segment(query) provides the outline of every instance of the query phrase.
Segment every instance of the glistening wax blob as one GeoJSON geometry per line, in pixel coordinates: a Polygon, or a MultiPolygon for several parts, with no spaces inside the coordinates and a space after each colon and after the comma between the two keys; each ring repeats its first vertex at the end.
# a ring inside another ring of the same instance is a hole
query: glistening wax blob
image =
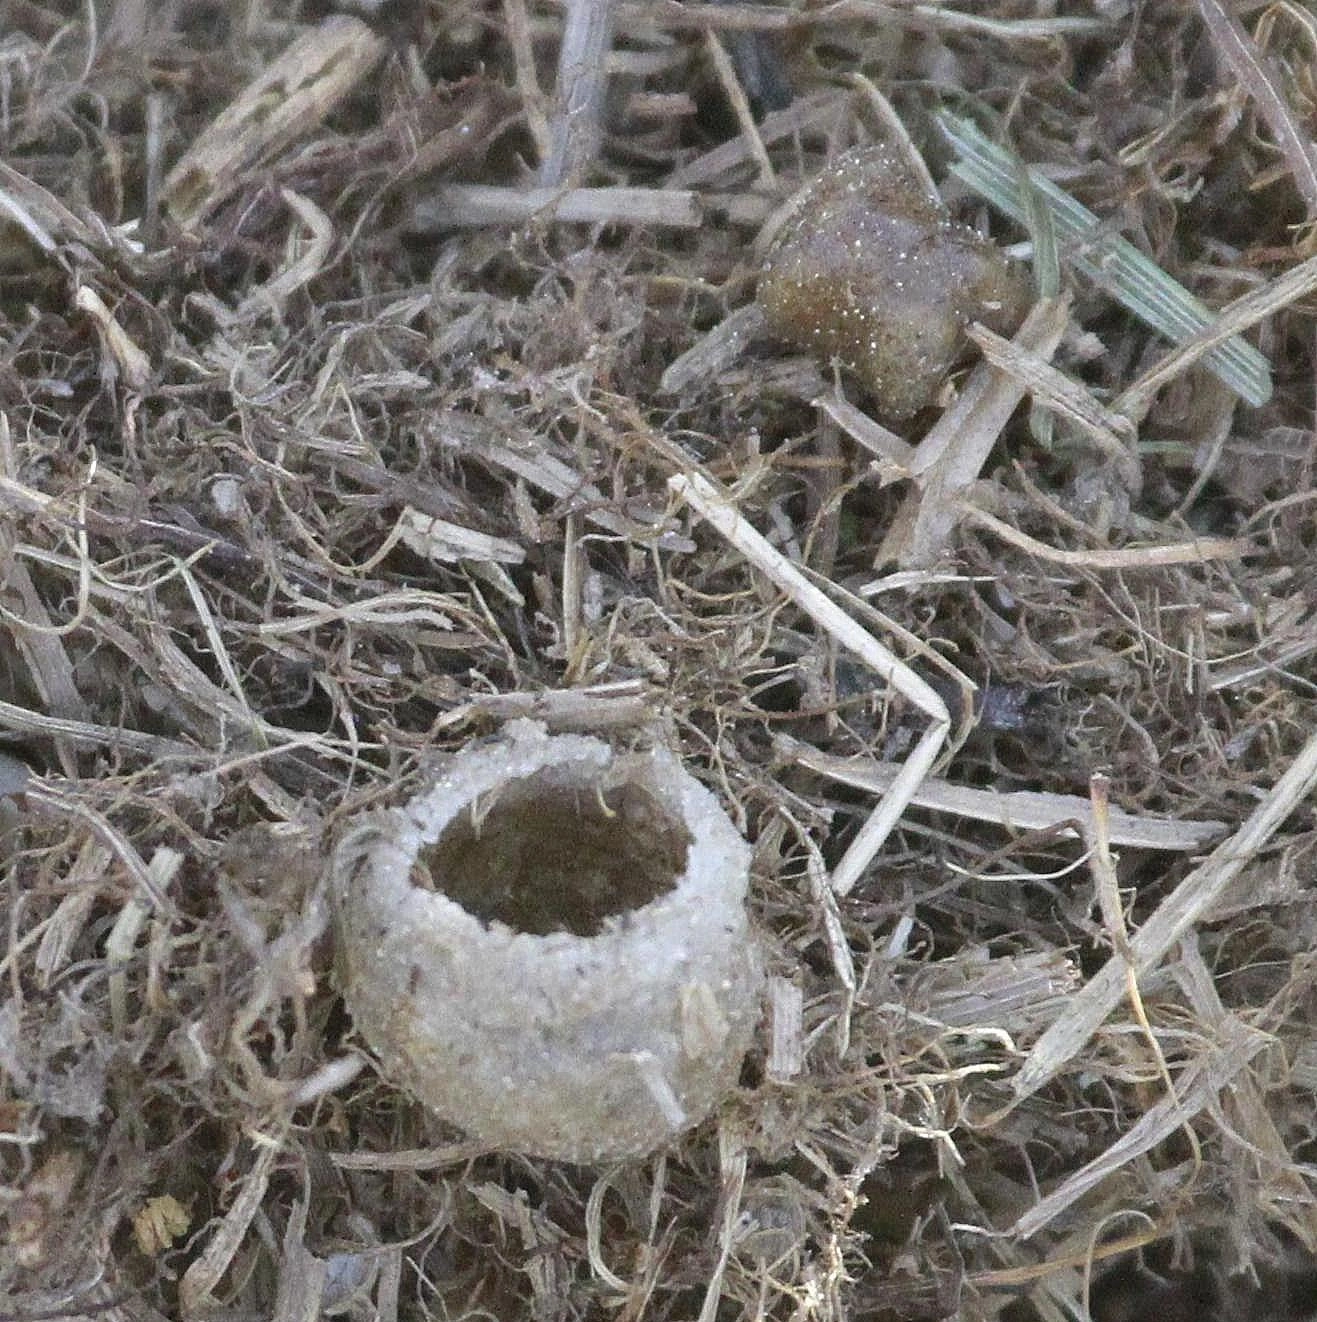
{"type": "Polygon", "coordinates": [[[663,748],[621,755],[589,736],[550,736],[534,722],[511,722],[504,739],[460,753],[432,786],[400,810],[372,816],[348,833],[335,858],[333,878],[340,985],[358,1028],[394,1082],[491,1147],[580,1163],[646,1155],[709,1114],[734,1086],[758,1016],[761,967],[745,907],[750,849],[712,796],[663,748]]]}
{"type": "Polygon", "coordinates": [[[1013,334],[1026,312],[1029,290],[1021,272],[995,245],[972,228],[953,222],[943,205],[926,194],[908,166],[887,147],[869,146],[846,151],[802,193],[767,254],[756,295],[769,329],[780,338],[827,361],[838,360],[873,393],[878,411],[892,421],[905,420],[932,401],[939,386],[965,349],[964,327],[976,319],[1001,334],[1013,334]]]}

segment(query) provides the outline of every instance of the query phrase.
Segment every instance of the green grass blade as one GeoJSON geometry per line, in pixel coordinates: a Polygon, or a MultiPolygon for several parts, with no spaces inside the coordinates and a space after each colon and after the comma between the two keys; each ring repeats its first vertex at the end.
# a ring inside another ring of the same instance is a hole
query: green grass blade
{"type": "MultiPolygon", "coordinates": [[[[1108,232],[1099,218],[1032,167],[1023,178],[1018,157],[990,141],[974,124],[944,111],[939,117],[942,129],[960,156],[951,166],[953,173],[1005,214],[1032,229],[1030,211],[1041,203],[1047,209],[1062,257],[1113,295],[1127,309],[1155,331],[1178,343],[1213,323],[1214,312],[1126,240],[1108,232]]],[[[1206,353],[1201,362],[1250,405],[1261,406],[1272,394],[1270,364],[1256,348],[1237,336],[1206,353]]]]}

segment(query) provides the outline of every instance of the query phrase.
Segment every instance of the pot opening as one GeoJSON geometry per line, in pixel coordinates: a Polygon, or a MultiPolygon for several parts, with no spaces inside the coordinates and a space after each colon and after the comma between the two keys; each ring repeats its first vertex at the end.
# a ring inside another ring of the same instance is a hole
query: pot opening
{"type": "Polygon", "coordinates": [[[627,782],[605,789],[593,783],[564,787],[560,772],[537,775],[502,786],[493,801],[481,800],[452,823],[434,844],[421,850],[413,880],[443,894],[487,924],[496,921],[522,934],[541,935],[564,931],[584,938],[599,934],[608,918],[640,909],[675,888],[686,867],[690,831],[641,783],[627,782]]]}

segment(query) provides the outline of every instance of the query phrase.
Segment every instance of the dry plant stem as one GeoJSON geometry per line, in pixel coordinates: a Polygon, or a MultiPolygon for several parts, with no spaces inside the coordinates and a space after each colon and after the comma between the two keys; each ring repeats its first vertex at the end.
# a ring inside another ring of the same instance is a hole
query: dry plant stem
{"type": "Polygon", "coordinates": [[[803,526],[809,530],[802,559],[813,575],[825,581],[831,581],[834,574],[841,533],[841,508],[846,480],[843,476],[846,466],[841,447],[841,430],[825,413],[815,433],[814,456],[818,466],[802,472],[806,501],[803,526]]]}
{"type": "Polygon", "coordinates": [[[589,563],[581,543],[579,514],[571,513],[564,519],[562,565],[561,608],[563,645],[565,665],[562,683],[566,686],[573,686],[580,682],[579,668],[584,657],[581,646],[584,635],[584,585],[589,563]]]}
{"type": "MultiPolygon", "coordinates": [[[[958,785],[929,776],[911,798],[911,805],[997,825],[1012,831],[1045,831],[1069,826],[1071,833],[1080,834],[1091,819],[1090,801],[1079,796],[1028,791],[1003,792],[958,785]]],[[[1108,825],[1113,845],[1170,852],[1191,852],[1203,849],[1221,836],[1226,826],[1218,821],[1189,822],[1135,815],[1110,808],[1108,825]]],[[[829,779],[880,795],[888,792],[900,769],[899,765],[860,757],[843,758],[823,753],[784,734],[773,739],[777,752],[829,779]]]]}
{"type": "Polygon", "coordinates": [[[256,633],[265,638],[275,638],[310,632],[330,622],[356,622],[397,627],[421,625],[445,631],[453,629],[455,619],[474,628],[474,616],[468,607],[452,596],[419,590],[404,590],[381,594],[344,605],[325,605],[314,599],[288,593],[285,617],[258,624],[256,633]]]}
{"type": "Polygon", "coordinates": [[[436,724],[437,729],[446,729],[481,717],[505,720],[526,717],[543,723],[553,732],[599,732],[645,724],[652,721],[657,697],[642,680],[624,680],[577,689],[502,693],[476,699],[445,714],[436,724]]]}
{"type": "Polygon", "coordinates": [[[681,3],[676,0],[643,0],[639,3],[624,3],[619,6],[619,15],[622,21],[629,24],[640,22],[667,30],[783,31],[791,27],[796,17],[786,10],[755,3],[723,4],[716,0],[712,3],[681,3]]]}
{"type": "Polygon", "coordinates": [[[804,1064],[804,1050],[802,1029],[803,1017],[803,991],[795,983],[786,978],[774,977],[769,981],[769,1004],[770,1048],[765,1068],[767,1076],[775,1082],[784,1082],[797,1077],[802,1073],[804,1064]]]}
{"type": "Polygon", "coordinates": [[[1303,198],[1309,219],[1317,215],[1317,174],[1309,135],[1302,130],[1257,45],[1236,16],[1218,0],[1196,0],[1197,7],[1215,47],[1239,85],[1246,89],[1272,133],[1289,167],[1296,188],[1303,198]]]}
{"type": "Polygon", "coordinates": [[[541,162],[547,159],[551,148],[551,134],[544,108],[545,99],[536,73],[530,24],[524,0],[503,0],[503,9],[509,42],[513,53],[518,88],[528,127],[535,142],[538,156],[541,162]]]}
{"type": "Polygon", "coordinates": [[[1106,776],[1099,774],[1092,777],[1090,783],[1090,803],[1091,811],[1087,834],[1092,847],[1090,864],[1100,911],[1114,950],[1130,961],[1128,934],[1120,899],[1115,863],[1111,853],[1109,782],[1106,776]]]}
{"type": "Polygon", "coordinates": [[[717,34],[707,29],[704,38],[705,49],[735,116],[742,136],[755,163],[760,187],[771,188],[776,184],[776,175],[766,149],[756,127],[751,106],[730,59],[717,34]]]}
{"type": "Polygon", "coordinates": [[[1122,414],[1136,423],[1146,414],[1157,391],[1213,349],[1293,302],[1317,287],[1317,257],[1312,257],[1294,267],[1268,284],[1228,304],[1211,324],[1183,341],[1114,400],[1110,406],[1110,412],[1122,414]]]}
{"type": "Polygon", "coordinates": [[[333,226],[328,216],[310,200],[290,189],[280,189],[280,197],[305,228],[309,240],[304,247],[300,244],[282,269],[263,284],[256,286],[237,308],[235,315],[239,318],[250,318],[266,312],[281,316],[289,298],[313,279],[322,271],[330,255],[334,233],[333,226]]]}
{"type": "MultiPolygon", "coordinates": [[[[64,628],[53,623],[25,565],[16,555],[17,548],[9,528],[0,525],[0,553],[6,566],[7,592],[0,594],[0,608],[18,650],[31,676],[45,710],[56,716],[82,722],[88,721],[92,713],[77,686],[74,668],[62,641],[64,628]]],[[[83,544],[79,569],[85,575],[88,562],[83,544]]]]}
{"type": "MultiPolygon", "coordinates": [[[[1216,847],[1208,858],[1190,874],[1144,923],[1129,942],[1134,971],[1141,976],[1152,970],[1171,948],[1207,912],[1242,869],[1257,856],[1297,804],[1305,799],[1317,783],[1317,738],[1312,737],[1266,797],[1234,835],[1216,847]]],[[[1075,995],[1064,1012],[1035,1043],[1012,1084],[1017,1099],[1027,1097],[1054,1077],[1084,1046],[1117,1004],[1126,989],[1126,959],[1116,955],[1075,995]]]]}
{"type": "Polygon", "coordinates": [[[1265,675],[1285,670],[1317,650],[1317,635],[1299,638],[1255,660],[1210,675],[1205,688],[1210,692],[1220,692],[1249,683],[1255,682],[1265,675]]]}
{"type": "Polygon", "coordinates": [[[805,864],[812,897],[817,908],[834,972],[844,992],[844,1003],[836,1018],[836,1044],[839,1058],[844,1058],[850,1041],[851,1019],[858,982],[854,960],[843,924],[836,895],[828,883],[827,869],[821,850],[804,826],[783,810],[783,815],[790,822],[805,853],[805,864]]]}
{"type": "MultiPolygon", "coordinates": [[[[1226,1085],[1237,1114],[1233,1127],[1249,1164],[1260,1159],[1273,1171],[1263,1190],[1268,1218],[1291,1229],[1311,1253],[1317,1245],[1317,1214],[1306,1178],[1299,1168],[1294,1154],[1277,1127],[1258,1079],[1250,1071],[1241,1071],[1226,1085]]],[[[1213,973],[1205,963],[1194,934],[1189,934],[1179,942],[1179,959],[1174,975],[1198,1021],[1219,1037],[1239,1018],[1222,1004],[1213,973]]]]}
{"type": "Polygon", "coordinates": [[[1211,560],[1237,559],[1254,548],[1242,539],[1208,538],[1187,542],[1144,547],[1085,551],[1070,551],[1052,547],[1033,538],[967,501],[962,501],[957,503],[962,514],[1021,550],[1051,563],[1092,569],[1127,570],[1148,569],[1186,563],[1204,563],[1211,560]]]}
{"type": "Polygon", "coordinates": [[[186,228],[199,224],[259,167],[324,119],[341,100],[368,75],[386,50],[386,43],[359,19],[341,15],[332,17],[300,37],[245,88],[241,95],[206,128],[175,166],[165,181],[162,201],[178,223],[186,228]]]}
{"type": "MultiPolygon", "coordinates": [[[[1169,1101],[1177,1100],[1176,1088],[1160,1044],[1147,1016],[1129,943],[1125,914],[1121,905],[1116,863],[1111,851],[1109,781],[1105,775],[1097,774],[1091,778],[1092,819],[1088,834],[1090,845],[1090,864],[1103,921],[1117,956],[1125,961],[1127,998],[1135,1018],[1148,1044],[1169,1101]]],[[[1202,1165],[1202,1153],[1196,1136],[1186,1120],[1183,1129],[1196,1168],[1202,1165]]]]}
{"type": "Polygon", "coordinates": [[[598,488],[556,455],[550,452],[544,439],[531,433],[492,426],[485,420],[445,410],[434,417],[434,427],[443,444],[468,456],[475,457],[497,469],[515,474],[536,488],[564,501],[583,506],[587,521],[621,537],[648,540],[657,535],[664,542],[664,536],[617,512],[598,488]]]}
{"type": "Polygon", "coordinates": [[[855,73],[848,80],[865,97],[878,120],[882,136],[900,155],[922,187],[927,197],[936,204],[941,204],[941,195],[922,155],[913,141],[907,128],[886,96],[863,73],[855,73]]]}
{"type": "Polygon", "coordinates": [[[644,225],[683,229],[697,229],[703,218],[698,196],[690,190],[662,190],[633,187],[559,189],[553,188],[519,189],[489,185],[451,184],[436,187],[431,196],[419,200],[413,212],[412,227],[419,232],[503,224],[520,224],[535,220],[569,223],[644,225]]]}
{"type": "Polygon", "coordinates": [[[539,184],[550,189],[578,184],[594,160],[602,134],[601,118],[607,77],[605,67],[611,43],[615,8],[614,0],[567,0],[567,12],[559,58],[557,87],[548,154],[542,164],[539,184]]]}
{"type": "MultiPolygon", "coordinates": [[[[973,463],[973,454],[966,452],[969,443],[963,434],[975,423],[981,397],[986,396],[988,387],[1006,374],[992,371],[991,364],[980,364],[971,375],[957,398],[919,442],[913,467],[915,475],[927,481],[940,467],[949,470],[947,480],[955,479],[959,487],[967,486],[979,476],[983,460],[973,463]]],[[[1037,303],[1012,341],[1023,353],[1046,359],[1052,350],[1044,348],[1050,340],[1058,344],[1068,319],[1068,300],[1061,298],[1037,303]]],[[[983,447],[984,440],[971,431],[970,438],[978,449],[983,447]]]]}
{"type": "Polygon", "coordinates": [[[220,627],[195,577],[186,566],[180,566],[180,573],[217,668],[236,704],[243,723],[250,728],[256,728],[258,721],[244,690],[242,680],[225,644],[220,627]]]}
{"type": "MultiPolygon", "coordinates": [[[[551,1255],[560,1242],[561,1230],[539,1212],[531,1209],[529,1201],[521,1190],[510,1192],[499,1184],[491,1182],[469,1184],[470,1194],[493,1215],[505,1240],[517,1243],[530,1264],[526,1270],[531,1295],[526,1312],[532,1318],[549,1317],[561,1301],[568,1287],[565,1273],[555,1265],[551,1255]]],[[[441,1217],[435,1227],[436,1231],[445,1218],[441,1217]]]]}
{"type": "Polygon", "coordinates": [[[838,392],[831,396],[819,397],[813,401],[814,405],[859,444],[892,469],[890,481],[908,475],[916,453],[915,449],[899,436],[854,406],[838,392]]]}
{"type": "MultiPolygon", "coordinates": [[[[449,563],[465,560],[488,563],[519,564],[525,560],[525,550],[522,545],[509,539],[487,534],[405,507],[385,545],[389,547],[399,541],[419,555],[440,563],[449,563]]],[[[377,551],[371,558],[374,563],[382,561],[384,556],[377,551]]]]}
{"type": "Polygon", "coordinates": [[[836,895],[846,895],[862,875],[898,821],[934,763],[951,727],[947,709],[936,691],[832,601],[744,520],[723,494],[701,475],[693,473],[671,477],[668,484],[674,494],[690,503],[714,528],[841,645],[853,651],[888,683],[929,717],[930,723],[882,799],[834,869],[830,882],[836,895]]]}
{"type": "Polygon", "coordinates": [[[710,380],[741,357],[752,340],[764,331],[764,315],[758,304],[751,302],[732,312],[703,336],[691,347],[670,363],[660,379],[659,390],[667,394],[680,394],[697,383],[710,380]]]}
{"type": "Polygon", "coordinates": [[[298,1198],[292,1205],[282,1244],[282,1259],[277,1281],[275,1301],[271,1322],[311,1322],[322,1316],[329,1273],[329,1260],[313,1255],[305,1244],[307,1200],[298,1198]]]}
{"type": "Polygon", "coordinates": [[[76,791],[67,793],[62,788],[31,782],[24,789],[28,805],[45,814],[81,819],[118,858],[137,887],[149,900],[155,911],[174,920],[177,916],[177,908],[171,899],[160,889],[149,866],[128,839],[101,814],[82,802],[76,791]]]}
{"type": "Polygon", "coordinates": [[[721,1184],[719,1203],[720,1213],[717,1258],[708,1282],[698,1322],[714,1322],[722,1292],[722,1283],[734,1247],[736,1224],[744,1188],[747,1165],[747,1153],[744,1143],[740,1142],[724,1128],[719,1129],[718,1143],[721,1184]]]}
{"type": "MultiPolygon", "coordinates": [[[[104,945],[106,960],[111,970],[107,982],[111,1026],[116,1036],[123,1039],[128,1030],[128,983],[125,967],[133,952],[148,912],[147,906],[134,895],[121,905],[104,945]]],[[[168,851],[176,859],[175,867],[182,857],[174,851],[168,851]]]]}
{"type": "MultiPolygon", "coordinates": [[[[757,126],[758,139],[766,145],[810,131],[821,131],[845,117],[849,99],[834,92],[819,95],[800,97],[784,110],[771,112],[757,126]]],[[[667,186],[675,188],[711,184],[738,169],[750,158],[750,150],[742,135],[722,143],[673,172],[667,179],[667,186]]]]}
{"type": "Polygon", "coordinates": [[[957,958],[936,962],[911,987],[905,1012],[926,1014],[934,1021],[945,1026],[977,1029],[984,1038],[997,1037],[1008,1052],[1015,1050],[1012,1038],[1023,1032],[1030,1032],[1053,1016],[1062,999],[1078,984],[1078,973],[1072,961],[1060,951],[1042,951],[1022,954],[975,958],[971,951],[963,951],[957,958]]]}
{"type": "Polygon", "coordinates": [[[587,1257],[594,1277],[625,1298],[631,1293],[631,1287],[607,1266],[604,1255],[603,1201],[606,1194],[612,1186],[612,1171],[595,1181],[586,1203],[585,1214],[587,1257]]]}
{"type": "Polygon", "coordinates": [[[398,1322],[399,1302],[402,1292],[403,1268],[403,1246],[395,1245],[383,1251],[375,1294],[375,1315],[379,1322],[398,1322]]]}
{"type": "Polygon", "coordinates": [[[492,1150],[489,1145],[475,1141],[463,1141],[436,1148],[422,1149],[402,1149],[385,1152],[335,1152],[328,1154],[330,1162],[338,1169],[377,1171],[426,1171],[441,1170],[465,1165],[487,1154],[492,1150]]]}
{"type": "Polygon", "coordinates": [[[1105,408],[1081,385],[1035,354],[1023,353],[1017,345],[983,326],[976,324],[968,329],[969,337],[979,346],[986,360],[1025,383],[1034,401],[1050,409],[1093,441],[1103,457],[1115,464],[1127,491],[1136,496],[1143,486],[1141,468],[1134,447],[1136,429],[1130,419],[1105,408]]]}
{"type": "MultiPolygon", "coordinates": [[[[1167,1097],[1156,1103],[1102,1154],[1069,1177],[1015,1222],[1008,1233],[1026,1238],[1036,1233],[1115,1171],[1161,1144],[1202,1110],[1214,1106],[1220,1090],[1229,1084],[1270,1041],[1268,1036],[1235,1020],[1225,1025],[1222,1032],[1182,1074],[1178,1096],[1167,1097]]],[[[1121,993],[1125,976],[1121,970],[1121,993]]]]}
{"type": "Polygon", "coordinates": [[[73,305],[92,319],[101,335],[105,353],[112,359],[124,384],[130,391],[141,392],[151,379],[151,365],[145,353],[120,326],[102,299],[90,286],[82,285],[77,289],[73,305]]]}
{"type": "Polygon", "coordinates": [[[911,26],[980,34],[1008,42],[1024,39],[1047,40],[1066,35],[1099,35],[1109,31],[1109,21],[1101,18],[1059,17],[1036,19],[992,19],[972,13],[949,10],[934,4],[894,4],[889,0],[840,0],[812,9],[761,4],[682,3],[677,0],[629,0],[618,8],[623,23],[642,21],[666,30],[679,31],[708,27],[722,30],[777,32],[820,25],[865,22],[889,26],[909,13],[911,26]]]}
{"type": "Polygon", "coordinates": [[[195,746],[165,737],[132,730],[55,717],[0,700],[0,727],[27,736],[43,736],[70,741],[71,746],[89,749],[109,749],[135,753],[157,760],[172,757],[194,760],[199,751],[195,746]]]}
{"type": "Polygon", "coordinates": [[[147,247],[153,249],[159,244],[160,218],[160,194],[163,180],[166,109],[166,99],[163,94],[153,93],[146,98],[144,154],[146,163],[142,231],[147,247]]]}
{"type": "Polygon", "coordinates": [[[59,248],[54,238],[34,213],[13,191],[13,179],[0,174],[0,216],[21,232],[46,256],[58,261],[59,248]]]}
{"type": "MultiPolygon", "coordinates": [[[[942,557],[960,515],[958,497],[979,477],[983,465],[1009,419],[1027,390],[1026,384],[989,364],[981,364],[974,372],[959,397],[920,443],[915,460],[916,488],[907,499],[882,544],[876,563],[880,564],[895,560],[904,568],[925,567],[942,557]]],[[[1068,318],[1068,302],[1063,299],[1039,301],[1013,339],[1017,347],[1032,355],[1048,359],[1059,343],[1068,318]]]]}
{"type": "Polygon", "coordinates": [[[193,1318],[215,1306],[214,1291],[227,1271],[264,1199],[275,1161],[282,1149],[282,1141],[257,1134],[252,1140],[258,1151],[257,1158],[211,1240],[185,1272],[179,1287],[180,1308],[184,1318],[193,1318]]]}
{"type": "Polygon", "coordinates": [[[1025,1285],[1056,1273],[1066,1267],[1081,1268],[1122,1256],[1166,1237],[1171,1228],[1169,1221],[1154,1223],[1146,1229],[1076,1251],[1049,1257],[1042,1261],[1019,1266],[973,1273],[969,1279],[977,1288],[998,1288],[1025,1285]]]}
{"type": "Polygon", "coordinates": [[[93,253],[106,248],[105,235],[97,233],[52,193],[5,162],[0,161],[0,214],[19,227],[40,251],[63,268],[68,269],[69,261],[61,246],[71,242],[89,248],[93,253]]]}

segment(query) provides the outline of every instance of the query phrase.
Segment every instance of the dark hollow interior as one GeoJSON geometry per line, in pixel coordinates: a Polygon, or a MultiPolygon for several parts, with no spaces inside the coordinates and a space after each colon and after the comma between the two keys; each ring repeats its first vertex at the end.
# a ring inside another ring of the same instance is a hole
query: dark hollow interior
{"type": "Polygon", "coordinates": [[[685,868],[691,835],[642,784],[626,783],[603,791],[593,786],[563,788],[540,776],[516,782],[502,789],[492,806],[479,805],[449,826],[434,845],[421,850],[415,880],[443,893],[486,923],[497,921],[518,932],[537,935],[565,931],[582,937],[598,934],[607,918],[638,909],[672,889],[685,868]]]}

